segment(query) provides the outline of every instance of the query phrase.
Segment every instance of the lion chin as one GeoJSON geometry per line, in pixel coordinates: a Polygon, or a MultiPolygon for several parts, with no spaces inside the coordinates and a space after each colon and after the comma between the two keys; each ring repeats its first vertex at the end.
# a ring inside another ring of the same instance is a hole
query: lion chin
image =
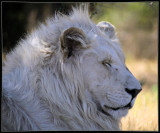
{"type": "Polygon", "coordinates": [[[47,20],[46,24],[42,24],[35,30],[20,41],[15,49],[7,55],[4,63],[2,75],[2,122],[1,126],[3,131],[35,131],[68,130],[121,130],[119,125],[121,118],[127,115],[129,109],[133,107],[136,97],[142,89],[140,84],[128,69],[125,64],[125,57],[122,51],[113,25],[104,21],[100,22],[96,25],[89,18],[87,5],[82,5],[74,9],[68,16],[58,14],[53,18],[47,20]]]}

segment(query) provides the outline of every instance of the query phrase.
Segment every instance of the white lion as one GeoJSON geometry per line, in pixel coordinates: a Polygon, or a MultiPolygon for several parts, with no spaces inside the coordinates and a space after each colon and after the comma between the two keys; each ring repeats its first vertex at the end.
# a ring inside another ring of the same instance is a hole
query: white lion
{"type": "Polygon", "coordinates": [[[73,8],[73,11],[67,16],[58,14],[53,18],[47,20],[46,25],[41,24],[38,29],[29,34],[25,39],[20,41],[18,46],[13,51],[7,55],[4,68],[3,66],[2,89],[2,131],[20,131],[43,130],[119,130],[120,119],[127,114],[128,110],[133,107],[134,102],[137,95],[141,90],[141,86],[125,65],[125,58],[120,47],[114,28],[109,22],[101,22],[96,25],[89,18],[87,6],[81,6],[77,8],[73,8]]]}

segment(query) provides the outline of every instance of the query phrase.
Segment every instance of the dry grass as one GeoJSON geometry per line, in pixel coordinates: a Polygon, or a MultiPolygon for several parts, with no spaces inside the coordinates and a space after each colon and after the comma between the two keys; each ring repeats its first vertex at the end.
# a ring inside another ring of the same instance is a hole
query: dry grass
{"type": "Polygon", "coordinates": [[[129,69],[135,77],[139,80],[141,81],[139,82],[143,82],[143,84],[148,90],[151,86],[152,87],[153,84],[157,84],[158,76],[157,77],[158,69],[158,60],[151,60],[141,59],[141,60],[130,58],[131,59],[126,59],[126,64],[129,69]]]}
{"type": "Polygon", "coordinates": [[[157,74],[157,61],[139,60],[141,61],[133,60],[128,60],[126,63],[128,67],[135,76],[139,78],[138,79],[142,80],[143,78],[144,82],[144,85],[142,86],[143,90],[141,92],[137,97],[134,107],[131,109],[126,117],[122,119],[122,130],[135,131],[158,131],[158,101],[157,74]]]}
{"type": "Polygon", "coordinates": [[[135,102],[135,103],[134,107],[130,110],[128,115],[124,118],[122,120],[122,130],[146,131],[158,131],[158,105],[157,100],[158,102],[157,94],[156,94],[151,91],[147,90],[143,90],[138,96],[135,102]]]}

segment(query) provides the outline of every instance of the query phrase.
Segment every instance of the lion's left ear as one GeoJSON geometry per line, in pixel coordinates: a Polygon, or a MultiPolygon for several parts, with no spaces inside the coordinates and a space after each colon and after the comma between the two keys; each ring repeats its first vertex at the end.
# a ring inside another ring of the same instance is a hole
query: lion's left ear
{"type": "Polygon", "coordinates": [[[83,47],[85,47],[86,44],[85,39],[86,41],[86,37],[84,33],[81,29],[74,27],[72,27],[68,29],[63,32],[61,38],[60,37],[61,43],[61,49],[64,55],[64,57],[67,57],[68,58],[73,55],[75,51],[83,47]]]}
{"type": "Polygon", "coordinates": [[[102,21],[97,24],[97,25],[100,29],[102,31],[111,39],[115,38],[116,36],[115,27],[111,24],[108,22],[102,21]]]}

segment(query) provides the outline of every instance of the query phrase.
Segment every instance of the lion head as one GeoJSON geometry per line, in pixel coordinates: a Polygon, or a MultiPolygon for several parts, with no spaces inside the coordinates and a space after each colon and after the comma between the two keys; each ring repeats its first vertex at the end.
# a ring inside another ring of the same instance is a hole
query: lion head
{"type": "MultiPolygon", "coordinates": [[[[61,36],[62,51],[64,64],[70,63],[74,60],[80,66],[78,70],[81,70],[81,82],[83,79],[84,91],[85,95],[90,98],[94,102],[96,106],[98,111],[118,121],[121,118],[127,114],[129,109],[133,107],[137,94],[142,90],[139,82],[133,75],[129,70],[125,64],[125,57],[121,49],[115,30],[114,26],[108,22],[103,21],[94,26],[93,22],[91,28],[87,29],[89,26],[84,28],[83,26],[79,27],[70,27],[63,32],[61,36]]],[[[79,74],[75,72],[74,75],[79,74]]],[[[73,69],[70,70],[73,71],[73,69]]]]}
{"type": "Polygon", "coordinates": [[[132,108],[137,95],[142,89],[140,84],[137,80],[129,70],[125,64],[125,57],[122,51],[116,35],[115,29],[113,25],[108,22],[103,21],[98,23],[94,29],[95,31],[91,30],[90,32],[87,32],[81,28],[71,27],[64,31],[61,40],[63,46],[62,47],[66,48],[67,58],[66,60],[70,60],[69,58],[76,58],[80,59],[80,69],[82,70],[82,74],[84,83],[85,92],[87,92],[92,100],[96,103],[98,109],[105,114],[110,116],[115,119],[119,119],[127,114],[128,110],[132,108]]]}
{"type": "Polygon", "coordinates": [[[100,22],[96,27],[100,29],[101,34],[97,36],[95,34],[95,40],[91,45],[90,49],[86,50],[83,54],[83,74],[86,88],[88,88],[89,93],[91,93],[92,98],[97,104],[97,105],[102,112],[115,118],[115,119],[119,119],[127,114],[128,110],[132,108],[137,95],[141,90],[141,85],[128,69],[125,64],[125,57],[118,43],[117,38],[115,34],[114,28],[110,23],[106,22],[100,22]]]}

